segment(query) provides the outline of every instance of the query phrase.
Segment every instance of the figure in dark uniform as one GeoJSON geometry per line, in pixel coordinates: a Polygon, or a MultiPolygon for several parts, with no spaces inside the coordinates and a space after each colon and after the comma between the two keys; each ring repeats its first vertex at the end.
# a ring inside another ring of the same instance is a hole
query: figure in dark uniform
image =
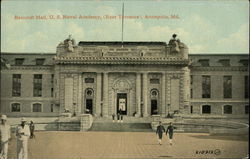
{"type": "Polygon", "coordinates": [[[118,112],[118,122],[123,122],[123,119],[121,107],[118,112]]]}
{"type": "Polygon", "coordinates": [[[175,129],[177,128],[173,126],[171,121],[170,124],[167,128],[166,133],[166,135],[169,134],[169,140],[171,146],[172,144],[172,142],[174,130],[175,129]]]}
{"type": "Polygon", "coordinates": [[[165,131],[164,125],[163,127],[161,122],[160,120],[158,127],[157,125],[156,135],[157,133],[158,135],[158,142],[161,146],[162,136],[162,135],[165,131]]]}
{"type": "Polygon", "coordinates": [[[30,128],[30,139],[35,138],[34,132],[35,128],[35,126],[33,122],[34,121],[31,121],[29,126],[30,128]]]}

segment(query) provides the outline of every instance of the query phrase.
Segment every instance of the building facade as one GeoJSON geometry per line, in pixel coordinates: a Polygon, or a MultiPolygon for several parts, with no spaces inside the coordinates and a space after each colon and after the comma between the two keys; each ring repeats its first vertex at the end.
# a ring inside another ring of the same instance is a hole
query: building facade
{"type": "Polygon", "coordinates": [[[243,116],[248,115],[249,107],[249,77],[248,54],[235,54],[231,55],[221,54],[188,54],[188,50],[187,46],[174,36],[168,43],[162,42],[80,42],[76,46],[74,40],[70,37],[62,42],[58,45],[56,54],[6,53],[1,53],[1,102],[0,113],[8,114],[10,116],[58,116],[64,112],[69,112],[76,116],[80,114],[89,113],[95,116],[107,117],[117,113],[120,109],[123,115],[141,117],[148,117],[156,114],[164,117],[169,113],[176,113],[186,115],[236,115],[243,116]]]}

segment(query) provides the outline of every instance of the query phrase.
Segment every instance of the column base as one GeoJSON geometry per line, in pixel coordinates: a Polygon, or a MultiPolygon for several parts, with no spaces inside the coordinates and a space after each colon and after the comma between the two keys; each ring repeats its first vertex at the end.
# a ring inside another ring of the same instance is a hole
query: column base
{"type": "Polygon", "coordinates": [[[140,116],[141,118],[141,114],[135,114],[135,117],[139,118],[140,116]]]}
{"type": "Polygon", "coordinates": [[[143,117],[149,117],[149,114],[143,114],[143,117]]]}

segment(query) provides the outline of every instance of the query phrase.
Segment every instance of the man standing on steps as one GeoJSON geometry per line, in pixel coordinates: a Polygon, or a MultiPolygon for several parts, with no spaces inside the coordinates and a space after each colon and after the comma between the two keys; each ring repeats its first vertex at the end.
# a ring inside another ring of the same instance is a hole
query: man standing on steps
{"type": "Polygon", "coordinates": [[[156,134],[158,134],[158,141],[159,145],[161,145],[162,137],[162,135],[165,131],[164,125],[163,127],[161,121],[159,121],[159,125],[157,127],[156,134]]]}
{"type": "Polygon", "coordinates": [[[166,132],[166,136],[168,132],[169,134],[169,142],[171,146],[172,144],[172,142],[174,130],[175,129],[177,128],[173,126],[171,121],[170,124],[167,128],[166,132]]]}

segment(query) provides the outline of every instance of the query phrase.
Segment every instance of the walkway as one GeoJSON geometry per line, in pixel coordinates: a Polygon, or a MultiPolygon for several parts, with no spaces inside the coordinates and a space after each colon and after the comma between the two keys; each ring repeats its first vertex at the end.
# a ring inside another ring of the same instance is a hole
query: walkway
{"type": "MultiPolygon", "coordinates": [[[[240,158],[245,157],[248,153],[248,137],[230,136],[209,136],[208,134],[196,133],[176,133],[174,137],[174,143],[171,147],[168,143],[166,136],[164,136],[163,145],[158,145],[157,142],[156,134],[152,132],[90,132],[36,132],[36,139],[29,140],[29,159],[143,159],[161,159],[200,158],[240,158]]],[[[9,159],[14,159],[16,152],[15,139],[12,139],[10,146],[9,159]]]]}

